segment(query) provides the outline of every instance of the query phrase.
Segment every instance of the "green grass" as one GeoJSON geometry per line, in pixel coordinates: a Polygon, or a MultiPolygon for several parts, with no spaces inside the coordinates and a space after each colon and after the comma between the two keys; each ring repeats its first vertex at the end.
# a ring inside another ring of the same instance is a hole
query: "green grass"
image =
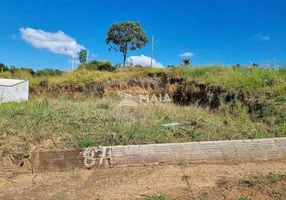
{"type": "MultiPolygon", "coordinates": [[[[251,68],[233,68],[218,66],[210,67],[178,67],[174,69],[128,68],[121,68],[113,72],[78,70],[71,72],[66,72],[58,76],[32,76],[26,72],[19,71],[12,76],[19,78],[28,78],[30,82],[31,95],[33,100],[23,103],[8,103],[0,105],[0,138],[15,138],[20,149],[28,149],[34,146],[40,146],[46,140],[52,139],[57,148],[72,147],[85,147],[93,145],[118,145],[175,142],[246,139],[278,137],[286,137],[285,101],[286,95],[286,70],[251,68]],[[101,83],[107,85],[127,86],[129,80],[147,78],[148,81],[156,81],[162,78],[182,78],[186,81],[194,80],[222,86],[234,91],[243,90],[247,94],[257,94],[268,99],[269,105],[264,111],[264,116],[258,118],[255,113],[249,115],[245,107],[238,102],[234,107],[224,104],[216,111],[210,112],[205,109],[192,106],[183,107],[172,104],[151,104],[147,106],[141,106],[134,108],[120,108],[116,105],[119,103],[118,97],[109,96],[102,99],[102,93],[85,95],[77,94],[90,84],[97,87],[101,83]],[[163,127],[161,124],[175,122],[187,122],[196,120],[201,125],[193,127],[163,127]],[[61,91],[72,86],[73,90],[69,91],[73,96],[80,95],[76,100],[70,100],[69,94],[61,91]],[[57,98],[47,100],[42,97],[53,92],[57,93],[57,98]]],[[[11,73],[6,72],[0,76],[11,78],[11,73]]]]}
{"type": "Polygon", "coordinates": [[[269,93],[275,96],[281,96],[285,95],[286,91],[286,85],[285,87],[286,79],[286,70],[278,70],[271,68],[240,68],[236,69],[225,67],[218,66],[216,67],[208,67],[186,68],[176,68],[175,70],[183,77],[189,80],[196,80],[217,85],[221,85],[229,89],[242,90],[248,93],[259,94],[263,96],[269,93]]]}
{"type": "Polygon", "coordinates": [[[267,120],[258,122],[252,121],[246,110],[242,107],[238,105],[232,109],[227,105],[222,106],[217,112],[210,112],[206,109],[192,106],[177,106],[173,104],[167,104],[161,103],[129,108],[124,108],[118,107],[119,100],[107,98],[100,99],[87,99],[83,101],[55,100],[39,99],[21,103],[9,103],[1,104],[0,109],[0,138],[8,141],[12,144],[10,148],[18,148],[18,150],[27,150],[35,146],[41,147],[45,140],[52,139],[56,149],[57,148],[88,147],[94,145],[118,145],[135,144],[158,143],[200,141],[264,138],[277,137],[275,136],[285,137],[286,133],[282,127],[285,122],[284,114],[280,119],[279,123],[270,124],[267,120]],[[163,127],[162,124],[176,122],[182,123],[193,121],[199,122],[199,126],[163,127]]]}
{"type": "Polygon", "coordinates": [[[78,137],[78,141],[77,146],[81,148],[85,148],[90,147],[94,145],[93,138],[92,140],[91,136],[87,135],[79,138],[78,137]]]}
{"type": "Polygon", "coordinates": [[[46,81],[50,87],[56,87],[60,85],[71,85],[79,87],[85,87],[86,84],[105,81],[112,81],[121,82],[132,79],[136,78],[140,78],[149,76],[153,76],[155,77],[161,75],[162,73],[169,74],[173,73],[167,69],[154,69],[144,68],[142,69],[136,69],[132,70],[126,69],[121,69],[113,72],[101,71],[76,70],[71,72],[66,72],[59,76],[48,76],[36,77],[26,76],[30,81],[30,88],[35,91],[43,81],[46,81]]]}
{"type": "Polygon", "coordinates": [[[0,77],[5,77],[10,78],[14,77],[19,78],[29,78],[31,91],[38,91],[41,85],[46,85],[47,89],[57,88],[63,86],[72,86],[75,88],[83,88],[88,84],[102,82],[111,82],[120,84],[124,84],[125,81],[147,77],[154,77],[152,78],[161,77],[163,73],[166,77],[183,78],[187,81],[193,80],[222,86],[228,89],[241,90],[250,94],[257,94],[263,96],[277,97],[282,103],[285,99],[286,89],[286,69],[281,69],[279,70],[271,68],[235,68],[220,66],[212,66],[198,67],[177,67],[173,69],[164,69],[138,68],[131,67],[118,69],[114,72],[100,71],[77,70],[70,72],[66,72],[58,76],[33,76],[25,72],[20,71],[13,75],[9,72],[5,72],[4,74],[0,74],[0,77]]]}

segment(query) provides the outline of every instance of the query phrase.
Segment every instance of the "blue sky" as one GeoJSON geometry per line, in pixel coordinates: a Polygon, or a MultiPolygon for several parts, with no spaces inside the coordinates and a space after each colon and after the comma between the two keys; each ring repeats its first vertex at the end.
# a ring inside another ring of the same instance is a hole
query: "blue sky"
{"type": "MultiPolygon", "coordinates": [[[[246,65],[251,62],[262,63],[270,62],[275,63],[281,62],[286,64],[286,0],[206,0],[202,1],[196,0],[179,0],[173,1],[145,0],[122,1],[114,0],[101,1],[97,0],[83,0],[79,1],[63,0],[31,0],[27,1],[17,0],[1,1],[0,12],[0,62],[10,66],[15,65],[19,67],[30,67],[34,69],[55,68],[66,70],[70,69],[70,54],[61,48],[61,44],[74,51],[82,46],[90,50],[90,59],[109,60],[113,63],[122,62],[122,54],[118,52],[108,51],[108,47],[105,43],[106,33],[112,23],[124,21],[139,21],[150,39],[152,34],[159,41],[155,48],[155,59],[157,64],[166,66],[172,64],[180,64],[182,59],[179,54],[193,53],[192,64],[212,64],[216,63],[229,64],[241,63],[246,65]],[[44,35],[47,39],[39,40],[44,35]],[[61,43],[55,44],[55,40],[61,43]],[[37,39],[33,38],[36,33],[37,39]]],[[[151,54],[151,47],[149,43],[143,50],[129,51],[128,56],[134,56],[135,61],[142,62],[151,54]],[[137,57],[143,55],[145,57],[137,57]]]]}

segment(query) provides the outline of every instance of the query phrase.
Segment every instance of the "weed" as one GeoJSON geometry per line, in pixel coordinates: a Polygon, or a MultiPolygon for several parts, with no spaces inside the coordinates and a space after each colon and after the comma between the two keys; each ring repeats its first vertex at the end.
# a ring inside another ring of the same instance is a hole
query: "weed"
{"type": "Polygon", "coordinates": [[[277,183],[279,180],[277,175],[273,174],[270,174],[266,177],[270,183],[277,183]]]}
{"type": "Polygon", "coordinates": [[[255,186],[258,182],[256,179],[252,178],[244,180],[241,182],[244,186],[245,184],[247,187],[251,187],[255,186]]]}
{"type": "Polygon", "coordinates": [[[188,181],[191,177],[188,175],[183,175],[182,178],[183,181],[188,181]]]}
{"type": "Polygon", "coordinates": [[[77,146],[81,148],[85,148],[90,147],[94,145],[93,139],[89,136],[84,136],[80,138],[79,138],[77,146]]]}
{"type": "Polygon", "coordinates": [[[261,137],[261,133],[257,130],[255,129],[251,131],[249,136],[249,140],[250,139],[260,138],[261,137]]]}
{"type": "Polygon", "coordinates": [[[160,195],[154,195],[143,198],[146,200],[171,200],[171,198],[166,195],[162,194],[158,194],[160,195]]]}
{"type": "Polygon", "coordinates": [[[190,106],[183,107],[172,104],[151,104],[147,106],[140,106],[135,108],[121,108],[117,107],[119,100],[113,102],[108,99],[103,98],[95,104],[87,100],[79,102],[68,100],[61,101],[49,99],[39,99],[21,103],[9,103],[1,104],[0,109],[0,136],[18,137],[23,143],[20,150],[27,152],[29,148],[35,145],[40,146],[43,141],[50,138],[54,141],[59,148],[70,148],[76,145],[80,147],[87,147],[95,144],[106,145],[120,145],[135,144],[158,143],[179,142],[234,139],[261,138],[276,137],[274,136],[286,137],[285,124],[286,126],[285,117],[282,113],[276,123],[270,125],[262,122],[258,123],[252,122],[249,116],[244,109],[239,108],[233,108],[231,114],[227,105],[222,105],[225,111],[220,110],[214,113],[202,108],[190,106]],[[165,123],[176,122],[181,123],[195,121],[200,122],[199,126],[170,127],[166,128],[161,125],[165,123]]]}

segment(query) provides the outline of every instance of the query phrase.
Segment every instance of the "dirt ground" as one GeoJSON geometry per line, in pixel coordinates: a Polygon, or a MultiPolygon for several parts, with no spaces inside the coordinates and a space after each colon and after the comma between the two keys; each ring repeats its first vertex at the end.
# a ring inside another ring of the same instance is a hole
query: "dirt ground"
{"type": "Polygon", "coordinates": [[[211,164],[180,166],[163,166],[141,167],[87,170],[57,173],[29,174],[6,174],[0,178],[0,200],[13,199],[29,200],[48,199],[54,200],[93,199],[107,200],[108,199],[142,199],[155,194],[162,194],[167,195],[172,199],[194,199],[207,200],[220,199],[241,200],[248,199],[255,200],[286,199],[286,161],[279,162],[251,163],[236,165],[211,164]]]}

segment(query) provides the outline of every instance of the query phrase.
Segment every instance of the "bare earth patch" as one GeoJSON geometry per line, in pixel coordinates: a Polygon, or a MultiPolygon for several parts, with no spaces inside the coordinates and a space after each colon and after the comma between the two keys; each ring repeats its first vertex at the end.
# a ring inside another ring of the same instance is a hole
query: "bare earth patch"
{"type": "Polygon", "coordinates": [[[147,196],[158,194],[163,194],[168,196],[172,199],[228,199],[232,200],[241,198],[242,199],[262,200],[263,199],[286,199],[286,160],[279,162],[255,163],[249,163],[237,165],[230,165],[214,164],[179,166],[164,166],[142,167],[103,169],[75,171],[64,173],[29,174],[15,175],[7,173],[0,178],[0,199],[55,199],[59,200],[72,199],[143,199],[147,196]]]}

